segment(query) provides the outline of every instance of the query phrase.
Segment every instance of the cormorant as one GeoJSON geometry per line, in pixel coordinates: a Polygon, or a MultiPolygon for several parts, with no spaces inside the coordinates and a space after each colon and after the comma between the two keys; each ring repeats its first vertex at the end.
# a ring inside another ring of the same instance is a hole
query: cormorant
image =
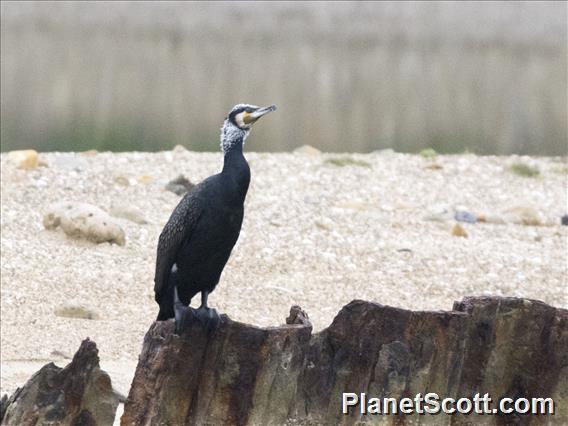
{"type": "Polygon", "coordinates": [[[224,154],[224,165],[221,172],[206,179],[197,185],[184,196],[172,213],[159,238],[155,274],[155,299],[160,308],[157,320],[164,320],[176,317],[176,331],[182,318],[183,305],[188,306],[195,295],[201,291],[201,307],[192,311],[195,316],[203,321],[219,318],[216,311],[207,307],[208,295],[212,292],[218,283],[223,269],[238,238],[243,220],[244,203],[250,180],[250,170],[243,153],[243,145],[254,123],[261,117],[270,112],[276,110],[276,106],[262,107],[238,103],[230,112],[226,118],[221,129],[221,148],[224,154]]]}

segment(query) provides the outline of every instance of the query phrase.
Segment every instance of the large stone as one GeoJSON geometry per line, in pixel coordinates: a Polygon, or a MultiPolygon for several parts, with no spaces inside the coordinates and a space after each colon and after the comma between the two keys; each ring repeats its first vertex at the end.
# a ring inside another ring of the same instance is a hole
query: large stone
{"type": "Polygon", "coordinates": [[[317,156],[321,154],[321,151],[314,147],[309,145],[303,145],[293,150],[293,153],[306,155],[309,156],[317,156]]]}
{"type": "Polygon", "coordinates": [[[7,157],[8,163],[13,165],[20,169],[29,170],[38,167],[39,163],[37,151],[29,149],[31,150],[22,150],[12,151],[8,153],[7,157]]]}
{"type": "Polygon", "coordinates": [[[143,348],[121,421],[123,425],[156,424],[274,425],[287,424],[426,424],[441,425],[492,424],[566,424],[568,420],[568,311],[554,308],[538,301],[512,298],[487,297],[465,299],[448,312],[414,312],[361,301],[353,301],[342,309],[328,328],[313,335],[306,315],[294,306],[286,326],[260,328],[236,322],[224,316],[216,329],[210,331],[197,321],[190,323],[181,335],[175,335],[173,321],[155,322],[145,336],[143,348]],[[343,392],[365,393],[370,397],[413,398],[415,394],[433,392],[442,397],[456,398],[488,393],[494,400],[504,397],[554,397],[556,412],[554,416],[534,416],[412,415],[402,416],[362,415],[358,408],[343,416],[341,403],[343,392]]]}
{"type": "Polygon", "coordinates": [[[121,245],[125,245],[125,233],[119,224],[109,215],[98,207],[84,203],[61,202],[50,206],[43,219],[43,224],[46,229],[54,229],[60,225],[65,234],[73,238],[83,238],[97,243],[108,242],[112,242],[121,245]]]}
{"type": "Polygon", "coordinates": [[[95,343],[86,338],[81,344],[71,363],[64,368],[57,367],[53,362],[46,365],[30,378],[23,388],[18,388],[8,400],[3,400],[0,412],[4,414],[0,424],[17,426],[38,425],[75,425],[90,426],[99,425],[104,426],[113,424],[114,419],[120,396],[113,390],[110,377],[99,366],[98,350],[95,343]]]}
{"type": "Polygon", "coordinates": [[[542,226],[546,224],[546,220],[543,214],[534,208],[530,206],[524,206],[520,205],[506,209],[504,213],[505,222],[529,226],[542,226]]]}

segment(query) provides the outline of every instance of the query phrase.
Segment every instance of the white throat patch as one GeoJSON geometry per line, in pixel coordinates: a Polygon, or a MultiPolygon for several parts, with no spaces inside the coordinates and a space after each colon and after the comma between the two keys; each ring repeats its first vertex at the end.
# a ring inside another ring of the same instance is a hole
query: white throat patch
{"type": "Polygon", "coordinates": [[[227,153],[235,144],[240,143],[241,139],[244,146],[245,141],[249,134],[249,130],[244,130],[236,126],[227,119],[226,118],[221,129],[220,144],[221,149],[223,153],[227,153]]]}

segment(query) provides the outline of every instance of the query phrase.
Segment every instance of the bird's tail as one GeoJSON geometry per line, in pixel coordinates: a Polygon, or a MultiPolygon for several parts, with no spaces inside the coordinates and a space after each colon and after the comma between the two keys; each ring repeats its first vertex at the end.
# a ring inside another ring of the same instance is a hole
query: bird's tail
{"type": "Polygon", "coordinates": [[[156,321],[164,321],[174,317],[175,316],[173,308],[173,304],[171,307],[164,307],[160,306],[160,308],[156,321]]]}
{"type": "Polygon", "coordinates": [[[175,279],[171,276],[174,274],[170,274],[167,287],[163,293],[159,297],[158,303],[160,309],[157,317],[157,321],[162,321],[167,320],[175,317],[174,306],[174,297],[175,279]]]}

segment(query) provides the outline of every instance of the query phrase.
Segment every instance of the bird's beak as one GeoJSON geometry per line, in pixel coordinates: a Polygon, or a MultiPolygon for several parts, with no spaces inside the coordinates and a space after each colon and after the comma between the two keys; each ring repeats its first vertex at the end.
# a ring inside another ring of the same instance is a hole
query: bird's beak
{"type": "Polygon", "coordinates": [[[255,122],[261,117],[271,112],[276,110],[276,105],[271,105],[273,106],[262,107],[251,113],[247,114],[244,118],[245,125],[246,124],[251,124],[255,122]]]}

